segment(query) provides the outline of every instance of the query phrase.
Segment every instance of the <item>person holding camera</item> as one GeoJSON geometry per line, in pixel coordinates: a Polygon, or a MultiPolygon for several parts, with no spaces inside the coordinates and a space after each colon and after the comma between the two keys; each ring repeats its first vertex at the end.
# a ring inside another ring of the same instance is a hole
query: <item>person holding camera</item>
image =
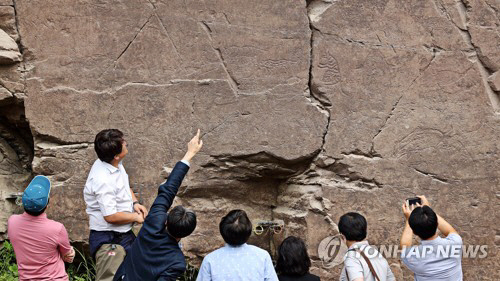
{"type": "Polygon", "coordinates": [[[408,201],[402,204],[402,209],[406,220],[405,225],[401,238],[400,244],[403,249],[401,255],[403,263],[413,272],[416,281],[458,281],[463,280],[461,261],[462,251],[462,239],[455,229],[444,219],[432,210],[428,201],[425,196],[418,196],[419,200],[412,204],[408,201]],[[416,246],[412,246],[413,233],[421,239],[420,245],[416,246]],[[444,239],[440,237],[437,232],[437,228],[444,235],[444,239]]]}

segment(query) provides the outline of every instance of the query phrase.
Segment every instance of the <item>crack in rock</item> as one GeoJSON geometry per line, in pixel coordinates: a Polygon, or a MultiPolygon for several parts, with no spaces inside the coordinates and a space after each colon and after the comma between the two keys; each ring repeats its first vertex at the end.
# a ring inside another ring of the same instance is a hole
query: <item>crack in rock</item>
{"type": "Polygon", "coordinates": [[[431,179],[439,182],[443,184],[449,184],[448,180],[445,178],[444,178],[432,173],[425,172],[421,170],[414,168],[414,169],[417,173],[422,175],[426,177],[430,177],[431,179]]]}
{"type": "Polygon", "coordinates": [[[391,111],[390,112],[384,121],[383,125],[382,126],[374,136],[372,139],[369,155],[374,156],[382,156],[376,152],[374,148],[375,144],[375,140],[386,127],[388,122],[392,117],[394,114],[394,112],[404,95],[405,94],[401,95],[392,107],[391,111]]]}
{"type": "MultiPolygon", "coordinates": [[[[329,9],[336,0],[312,0],[307,2],[307,8],[310,32],[310,49],[309,82],[308,80],[309,91],[308,100],[322,112],[327,115],[327,124],[323,136],[321,148],[318,154],[315,158],[317,161],[321,156],[321,152],[323,152],[326,141],[326,137],[328,133],[331,119],[331,104],[326,97],[321,99],[321,95],[314,85],[313,80],[313,66],[314,54],[315,32],[322,32],[313,25],[321,19],[321,15],[329,9]]],[[[363,190],[375,188],[380,188],[384,185],[373,179],[365,178],[358,173],[350,171],[350,166],[339,161],[334,162],[323,167],[330,171],[334,172],[336,176],[342,178],[345,184],[343,185],[355,189],[363,190]]],[[[380,159],[380,155],[374,152],[373,145],[369,154],[364,154],[359,151],[355,151],[348,154],[344,154],[344,156],[352,156],[356,155],[367,159],[374,160],[380,159]]],[[[401,96],[393,107],[383,126],[375,136],[376,137],[385,126],[387,122],[391,117],[395,108],[398,104],[402,97],[401,96]]]]}
{"type": "Polygon", "coordinates": [[[151,14],[144,23],[139,29],[132,39],[120,53],[114,61],[107,66],[98,77],[98,79],[101,79],[103,75],[105,75],[113,64],[116,69],[116,65],[118,61],[125,53],[138,36],[143,30],[149,22],[151,18],[154,14],[151,14]]]}
{"type": "MultiPolygon", "coordinates": [[[[326,141],[326,137],[328,133],[329,128],[331,119],[331,114],[328,106],[331,106],[331,102],[330,104],[317,97],[314,92],[313,78],[312,71],[313,73],[314,43],[314,32],[317,32],[313,26],[311,18],[312,17],[308,14],[312,11],[307,6],[310,32],[310,45],[309,62],[308,85],[309,92],[308,99],[310,103],[320,110],[320,111],[327,116],[327,122],[326,127],[323,134],[321,147],[317,155],[323,151],[326,141]]],[[[316,0],[312,2],[317,2],[316,0]]]]}
{"type": "Polygon", "coordinates": [[[489,76],[493,74],[493,70],[489,69],[481,56],[481,52],[480,47],[476,46],[472,41],[472,36],[468,28],[468,17],[467,12],[470,8],[466,0],[458,0],[456,3],[458,12],[463,23],[464,29],[461,28],[452,21],[451,22],[456,26],[463,38],[465,43],[470,49],[469,60],[477,65],[480,75],[482,79],[483,85],[487,94],[494,112],[498,115],[500,115],[500,96],[494,92],[490,85],[488,81],[489,76]]]}
{"type": "MultiPolygon", "coordinates": [[[[234,120],[242,115],[244,115],[239,112],[236,112],[224,118],[221,122],[210,129],[209,129],[200,136],[200,138],[201,140],[204,136],[212,134],[215,131],[222,126],[226,124],[230,121],[234,121],[234,120]]],[[[195,102],[195,100],[194,99],[193,102],[193,106],[195,102]]],[[[192,105],[193,109],[193,114],[194,112],[194,108],[192,105]]]]}
{"type": "Polygon", "coordinates": [[[145,27],[149,22],[151,18],[154,15],[150,15],[146,21],[140,28],[139,30],[132,39],[118,56],[114,61],[115,65],[117,62],[123,55],[128,49],[130,46],[135,40],[145,27]]]}
{"type": "MultiPolygon", "coordinates": [[[[24,170],[31,170],[31,163],[33,156],[32,143],[29,143],[30,140],[29,137],[24,134],[16,124],[9,124],[8,120],[2,116],[0,116],[0,140],[4,140],[9,147],[15,152],[18,159],[22,165],[24,170]]],[[[0,163],[2,158],[2,154],[4,152],[0,146],[0,163]]]]}
{"type": "Polygon", "coordinates": [[[60,146],[77,145],[88,144],[92,144],[93,146],[93,142],[85,142],[75,141],[73,142],[64,140],[55,136],[51,135],[49,135],[37,132],[33,132],[34,134],[34,139],[36,140],[36,144],[38,147],[41,143],[41,148],[53,147],[60,146]]]}
{"type": "Polygon", "coordinates": [[[382,188],[383,184],[379,182],[374,178],[367,178],[363,176],[359,173],[355,171],[351,171],[351,166],[345,163],[338,161],[329,167],[328,169],[345,180],[347,182],[352,182],[359,186],[358,187],[371,189],[374,188],[382,188]]]}
{"type": "Polygon", "coordinates": [[[220,48],[216,48],[213,44],[212,31],[210,27],[205,21],[200,21],[200,25],[207,35],[209,39],[210,45],[214,51],[215,51],[228,78],[227,80],[229,84],[234,92],[234,93],[238,93],[239,85],[239,84],[227,67],[227,65],[225,61],[221,51],[220,48]]]}
{"type": "Polygon", "coordinates": [[[361,150],[357,149],[356,150],[348,152],[347,153],[343,152],[340,154],[346,157],[361,159],[369,161],[375,161],[380,160],[383,158],[378,155],[376,155],[370,152],[371,153],[363,153],[361,150]]]}
{"type": "Polygon", "coordinates": [[[25,59],[26,48],[25,47],[22,41],[22,38],[19,26],[19,19],[16,0],[12,0],[12,6],[14,10],[15,27],[17,32],[18,37],[17,42],[16,42],[19,48],[19,52],[21,53],[21,60],[19,64],[20,65],[19,70],[21,77],[23,87],[23,91],[25,95],[26,93],[27,83],[26,78],[28,70],[26,66],[25,59]]]}
{"type": "Polygon", "coordinates": [[[18,43],[20,52],[23,56],[25,49],[21,39],[21,35],[19,26],[19,22],[17,9],[16,0],[12,0],[13,5],[12,6],[14,10],[15,25],[18,36],[18,43]]]}
{"type": "Polygon", "coordinates": [[[319,152],[319,150],[304,156],[292,160],[283,158],[266,151],[261,151],[257,153],[244,155],[211,155],[212,160],[201,166],[208,171],[214,168],[214,174],[227,173],[231,174],[233,178],[241,181],[245,181],[255,179],[267,179],[267,178],[288,180],[291,177],[299,175],[303,173],[309,168],[313,160],[319,152]]]}
{"type": "Polygon", "coordinates": [[[438,46],[434,45],[430,45],[424,44],[423,47],[430,52],[431,52],[432,56],[432,57],[428,64],[427,64],[422,68],[419,70],[419,74],[412,81],[409,85],[403,92],[406,92],[406,90],[410,89],[414,83],[416,81],[421,77],[423,76],[425,72],[435,60],[437,56],[441,53],[446,51],[444,49],[438,46]]]}
{"type": "MultiPolygon", "coordinates": [[[[356,171],[351,170],[352,166],[349,164],[342,161],[344,158],[337,158],[332,162],[323,162],[316,165],[311,165],[307,170],[300,174],[287,180],[287,183],[308,186],[316,185],[322,187],[335,187],[349,189],[353,189],[361,191],[368,191],[375,189],[383,188],[384,184],[378,181],[374,178],[367,177],[356,171]]],[[[371,161],[377,161],[383,158],[357,154],[357,152],[353,152],[348,154],[342,153],[345,158],[356,158],[371,161]]]]}
{"type": "Polygon", "coordinates": [[[156,6],[152,5],[154,6],[154,13],[160,24],[163,28],[164,31],[166,35],[173,47],[177,56],[178,56],[181,62],[182,65],[183,61],[183,60],[178,49],[170,35],[166,27],[161,18],[158,14],[156,10],[156,6]]]}

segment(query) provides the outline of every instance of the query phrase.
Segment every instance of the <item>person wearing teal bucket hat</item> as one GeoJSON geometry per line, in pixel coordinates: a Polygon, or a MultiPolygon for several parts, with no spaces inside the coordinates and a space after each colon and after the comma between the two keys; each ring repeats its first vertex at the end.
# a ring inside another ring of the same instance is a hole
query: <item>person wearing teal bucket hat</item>
{"type": "Polygon", "coordinates": [[[22,203],[25,211],[34,215],[43,211],[44,211],[48,204],[51,187],[50,181],[47,177],[43,176],[36,176],[30,183],[24,192],[22,196],[22,203]]]}
{"type": "Polygon", "coordinates": [[[50,180],[44,176],[36,176],[30,183],[23,193],[22,198],[23,207],[25,212],[20,215],[12,215],[8,221],[8,236],[13,246],[16,255],[19,277],[20,280],[69,280],[65,270],[64,262],[72,262],[75,255],[75,250],[71,247],[66,229],[61,223],[48,219],[45,211],[49,202],[51,187],[50,180]]]}

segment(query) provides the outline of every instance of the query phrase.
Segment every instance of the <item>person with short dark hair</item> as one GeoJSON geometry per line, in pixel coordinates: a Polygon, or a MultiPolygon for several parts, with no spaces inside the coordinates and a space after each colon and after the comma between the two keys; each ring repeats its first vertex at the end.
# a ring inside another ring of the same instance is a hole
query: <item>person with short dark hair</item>
{"type": "Polygon", "coordinates": [[[403,203],[402,207],[406,222],[401,238],[400,244],[403,249],[401,255],[403,263],[414,273],[414,277],[416,281],[457,281],[463,280],[461,260],[462,254],[462,239],[455,229],[444,219],[434,212],[425,196],[419,196],[421,203],[409,206],[407,202],[403,203]],[[412,246],[413,234],[416,234],[421,240],[420,245],[412,246]],[[446,238],[441,238],[437,232],[438,229],[446,238]]]}
{"type": "Polygon", "coordinates": [[[294,236],[289,236],[281,243],[278,249],[278,257],[276,266],[276,270],[278,274],[278,279],[281,281],[319,281],[320,279],[318,276],[308,273],[311,266],[311,261],[307,252],[306,246],[303,240],[294,236]]]}
{"type": "Polygon", "coordinates": [[[341,216],[338,225],[339,231],[345,238],[348,250],[344,258],[344,268],[342,269],[340,281],[393,281],[395,278],[386,259],[373,247],[365,240],[367,235],[367,221],[361,214],[354,212],[350,212],[341,216]]]}
{"type": "Polygon", "coordinates": [[[140,231],[125,259],[118,269],[113,280],[126,280],[135,281],[142,280],[175,281],[186,269],[185,258],[179,245],[180,240],[189,235],[195,230],[197,222],[195,213],[182,206],[177,206],[171,209],[170,208],[181,184],[189,169],[190,161],[201,148],[203,143],[200,139],[200,130],[188,143],[188,149],[183,159],[175,165],[166,182],[158,187],[158,194],[140,231]]]}
{"type": "Polygon", "coordinates": [[[20,215],[12,215],[8,221],[8,236],[12,244],[16,257],[18,268],[19,280],[51,280],[68,281],[68,276],[65,270],[64,262],[72,262],[75,256],[75,252],[69,241],[68,234],[63,224],[52,220],[48,219],[45,211],[49,203],[50,191],[51,189],[50,180],[43,176],[36,176],[30,183],[23,193],[22,198],[24,213],[20,215]]]}
{"type": "Polygon", "coordinates": [[[239,246],[247,242],[252,232],[252,225],[245,211],[241,210],[232,210],[224,217],[222,219],[219,225],[219,230],[225,242],[230,245],[235,246],[239,246]]]}
{"type": "Polygon", "coordinates": [[[122,163],[128,152],[127,143],[122,132],[117,129],[107,129],[99,132],[96,136],[94,142],[94,148],[98,158],[93,164],[86,181],[83,193],[90,226],[89,244],[91,256],[96,258],[96,281],[110,281],[135,238],[132,228],[133,223],[142,223],[147,213],[147,209],[139,203],[129,184],[129,178],[122,163]]]}
{"type": "Polygon", "coordinates": [[[252,230],[252,224],[245,211],[236,209],[231,211],[225,216],[221,220],[219,227],[220,232],[227,245],[210,253],[204,258],[198,274],[197,281],[216,281],[229,280],[233,281],[248,280],[270,280],[274,281],[278,280],[271,258],[268,252],[255,246],[246,244],[251,234],[252,230]]]}

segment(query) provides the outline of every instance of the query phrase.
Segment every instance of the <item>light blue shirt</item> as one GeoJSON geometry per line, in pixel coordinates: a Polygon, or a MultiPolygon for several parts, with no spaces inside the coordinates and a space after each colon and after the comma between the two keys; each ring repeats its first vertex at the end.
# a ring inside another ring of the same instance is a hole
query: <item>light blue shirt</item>
{"type": "Polygon", "coordinates": [[[457,233],[453,233],[444,238],[438,237],[433,240],[422,240],[420,245],[408,248],[402,252],[402,262],[414,273],[415,281],[459,281],[463,280],[461,261],[462,253],[462,239],[457,233]]]}
{"type": "Polygon", "coordinates": [[[198,274],[197,281],[262,281],[266,280],[277,281],[278,279],[270,256],[268,252],[260,248],[246,243],[240,246],[232,247],[227,244],[223,247],[216,250],[207,255],[203,261],[198,274]]]}

